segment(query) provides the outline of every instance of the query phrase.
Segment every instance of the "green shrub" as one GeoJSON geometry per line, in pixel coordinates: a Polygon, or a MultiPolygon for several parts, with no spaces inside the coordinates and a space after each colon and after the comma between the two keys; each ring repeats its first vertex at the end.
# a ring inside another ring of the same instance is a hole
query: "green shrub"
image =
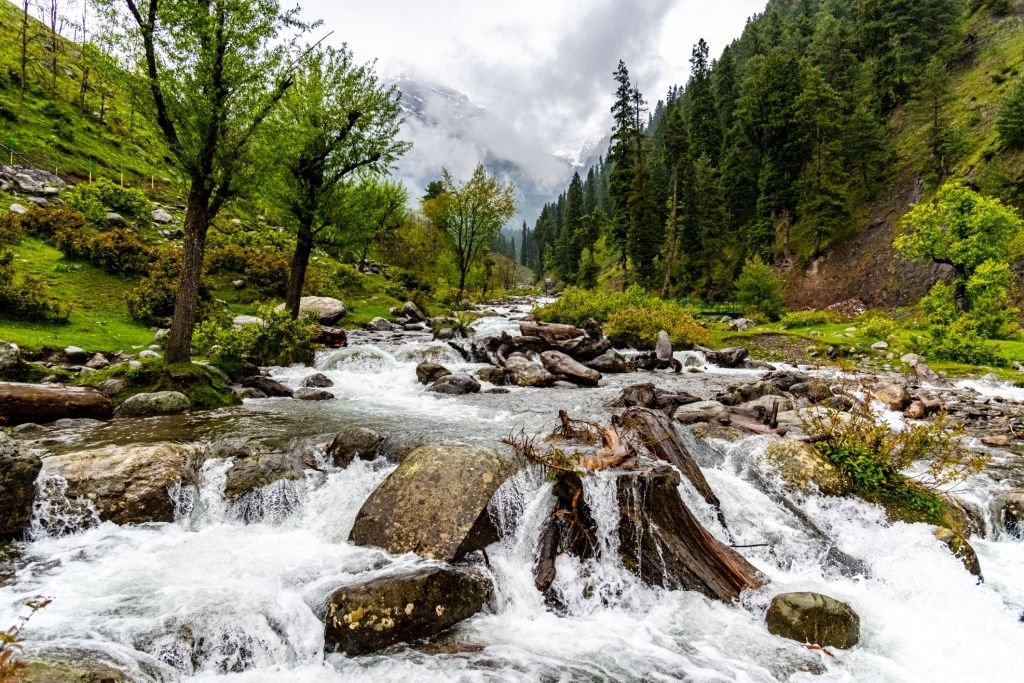
{"type": "Polygon", "coordinates": [[[737,280],[735,299],[745,312],[756,312],[773,321],[778,320],[782,315],[784,310],[781,286],[779,279],[768,265],[763,263],[760,258],[755,256],[747,260],[737,280]]]}
{"type": "Polygon", "coordinates": [[[979,265],[968,281],[966,287],[967,300],[971,303],[968,315],[979,335],[991,339],[1006,339],[1015,335],[1019,330],[1018,317],[1021,310],[1011,305],[1010,292],[1013,285],[1014,277],[1008,265],[993,261],[988,261],[979,265]]]}
{"type": "MultiPolygon", "coordinates": [[[[592,318],[600,323],[606,322],[612,313],[618,310],[632,306],[645,306],[653,302],[663,303],[637,286],[632,286],[624,292],[612,292],[580,289],[571,287],[566,289],[557,300],[534,311],[534,316],[541,321],[583,326],[588,319],[592,318]]],[[[687,310],[674,304],[681,312],[687,310]]]]}
{"type": "Polygon", "coordinates": [[[214,247],[207,251],[205,264],[208,273],[234,273],[244,276],[249,283],[263,292],[272,295],[283,295],[286,291],[289,274],[289,263],[285,255],[277,248],[265,246],[240,246],[233,243],[214,247]]]}
{"type": "MultiPolygon", "coordinates": [[[[173,314],[179,275],[181,268],[181,251],[175,247],[158,251],[147,276],[143,278],[127,296],[127,306],[130,316],[135,320],[149,326],[162,326],[173,314]]],[[[199,289],[199,305],[198,316],[201,321],[208,316],[212,298],[211,292],[205,281],[201,281],[199,289]]]]}
{"type": "Polygon", "coordinates": [[[13,245],[18,243],[24,238],[24,233],[19,215],[11,212],[0,216],[0,244],[8,244],[13,245]]]}
{"type": "Polygon", "coordinates": [[[117,228],[101,232],[90,228],[76,229],[60,229],[53,237],[53,244],[69,259],[85,260],[109,273],[123,275],[140,275],[148,273],[156,257],[154,249],[142,242],[133,230],[125,228],[117,228]]]}
{"type": "Polygon", "coordinates": [[[317,323],[315,315],[307,314],[294,321],[286,311],[276,311],[268,306],[260,309],[258,314],[266,323],[237,326],[219,321],[206,321],[197,326],[193,342],[199,350],[208,354],[213,362],[231,374],[244,363],[254,363],[258,365],[290,365],[296,363],[308,363],[312,361],[314,350],[314,331],[317,323]]]}
{"type": "Polygon", "coordinates": [[[0,311],[5,317],[16,320],[43,321],[62,323],[67,322],[70,311],[69,307],[47,296],[47,285],[44,279],[30,275],[26,275],[17,280],[14,265],[14,254],[9,251],[0,252],[0,311]]]}
{"type": "Polygon", "coordinates": [[[392,278],[411,295],[418,293],[427,296],[431,295],[433,288],[431,283],[413,272],[399,269],[392,269],[392,278]]]}
{"type": "Polygon", "coordinates": [[[840,321],[840,316],[833,311],[825,310],[808,310],[804,311],[796,311],[787,313],[781,320],[781,325],[784,329],[803,328],[826,325],[840,321]]]}
{"type": "Polygon", "coordinates": [[[873,340],[886,340],[894,334],[898,328],[898,324],[893,319],[881,314],[871,314],[859,323],[859,330],[862,335],[873,340]]]}
{"type": "Polygon", "coordinates": [[[32,205],[27,213],[19,217],[21,227],[25,233],[50,241],[58,231],[77,231],[83,229],[86,224],[85,216],[80,212],[70,207],[50,207],[43,209],[32,205]]]}
{"type": "Polygon", "coordinates": [[[1009,147],[1024,145],[1024,78],[1019,78],[1002,101],[997,115],[996,126],[1002,141],[1009,147]]]}
{"type": "Polygon", "coordinates": [[[630,306],[618,310],[610,315],[604,326],[605,331],[611,342],[618,347],[629,347],[643,350],[654,348],[658,331],[663,330],[668,332],[674,350],[691,349],[698,344],[705,345],[709,343],[709,332],[689,314],[672,303],[658,302],[654,305],[642,306],[630,306]]]}
{"type": "Polygon", "coordinates": [[[85,214],[90,223],[101,226],[107,225],[106,214],[108,210],[116,212],[124,216],[139,219],[148,219],[152,206],[145,193],[140,190],[124,187],[102,178],[90,183],[81,183],[72,188],[65,196],[67,203],[85,214]]]}
{"type": "Polygon", "coordinates": [[[924,338],[918,338],[917,348],[933,358],[974,365],[992,365],[999,366],[1007,364],[1007,359],[1001,355],[995,345],[987,341],[974,326],[974,321],[968,316],[964,316],[948,325],[933,325],[928,328],[928,335],[924,338]]]}
{"type": "Polygon", "coordinates": [[[803,427],[817,450],[851,478],[856,493],[866,499],[883,505],[893,517],[904,521],[942,524],[944,507],[936,492],[940,488],[960,482],[981,471],[987,459],[981,452],[970,450],[962,446],[963,428],[953,423],[943,414],[930,423],[914,425],[894,433],[886,423],[877,420],[866,407],[860,406],[848,413],[835,410],[815,411],[804,416],[803,427]],[[927,469],[920,479],[910,480],[901,473],[919,460],[928,463],[927,469]]]}

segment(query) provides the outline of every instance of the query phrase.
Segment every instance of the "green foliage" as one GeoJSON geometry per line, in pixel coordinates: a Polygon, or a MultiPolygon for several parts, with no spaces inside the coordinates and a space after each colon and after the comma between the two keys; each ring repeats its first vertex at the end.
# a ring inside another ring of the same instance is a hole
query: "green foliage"
{"type": "Polygon", "coordinates": [[[911,425],[902,431],[893,432],[885,422],[876,419],[866,407],[858,406],[848,414],[834,409],[810,412],[803,416],[803,427],[817,450],[852,479],[857,494],[870,501],[882,504],[896,519],[942,524],[944,507],[935,490],[964,480],[980,471],[988,458],[980,452],[967,449],[963,444],[963,428],[954,424],[943,414],[928,423],[911,425]],[[922,477],[911,480],[901,473],[919,460],[928,464],[922,477]]]}
{"type": "Polygon", "coordinates": [[[213,320],[206,321],[197,326],[193,342],[199,350],[208,354],[214,363],[231,374],[244,363],[254,363],[258,365],[287,365],[312,362],[314,350],[314,333],[317,322],[314,314],[308,314],[293,321],[287,311],[276,311],[267,305],[259,309],[258,315],[264,320],[264,324],[254,324],[238,326],[213,320]]]}
{"type": "Polygon", "coordinates": [[[104,226],[108,224],[106,215],[109,210],[127,217],[148,220],[152,205],[145,193],[137,189],[123,187],[108,180],[102,178],[90,183],[78,183],[65,196],[65,201],[72,207],[83,213],[91,225],[104,226]]]}
{"type": "Polygon", "coordinates": [[[43,279],[32,275],[24,275],[20,278],[16,278],[13,252],[3,250],[0,254],[0,315],[9,319],[61,323],[67,322],[70,311],[69,307],[49,297],[47,285],[43,279]]]}
{"type": "Polygon", "coordinates": [[[1008,264],[991,261],[979,265],[967,282],[966,292],[969,309],[967,315],[980,336],[990,339],[1006,339],[1015,335],[1019,330],[1018,318],[1021,311],[1011,304],[1010,292],[1014,283],[1014,277],[1008,264]]]}
{"type": "Polygon", "coordinates": [[[947,325],[932,325],[928,328],[927,336],[915,340],[920,351],[933,358],[974,365],[1005,365],[1006,361],[995,345],[986,341],[985,337],[979,333],[974,320],[969,316],[963,316],[947,325]]]}
{"type": "Polygon", "coordinates": [[[780,324],[783,329],[805,328],[825,325],[838,322],[840,316],[833,311],[825,310],[806,310],[802,311],[795,311],[786,313],[781,319],[780,324]]]}
{"type": "Polygon", "coordinates": [[[888,340],[891,336],[895,334],[899,326],[897,322],[891,318],[885,315],[876,313],[867,316],[859,322],[859,332],[866,337],[873,340],[888,340]]]}
{"type": "Polygon", "coordinates": [[[658,331],[663,329],[669,333],[674,349],[691,348],[696,344],[708,344],[708,331],[696,321],[691,311],[675,302],[662,300],[645,292],[641,287],[633,285],[624,292],[591,291],[568,287],[559,299],[536,310],[533,315],[539,320],[581,326],[592,318],[602,324],[608,337],[614,345],[642,349],[653,349],[658,331]]]}
{"type": "MultiPolygon", "coordinates": [[[[127,295],[127,309],[131,319],[150,326],[163,326],[174,313],[175,298],[181,265],[181,252],[177,249],[167,249],[159,252],[157,259],[152,263],[148,275],[140,280],[136,286],[127,295]]],[[[208,314],[212,297],[206,284],[201,281],[199,291],[199,319],[205,318],[208,314]]]]}
{"type": "Polygon", "coordinates": [[[633,305],[616,310],[609,316],[604,329],[610,341],[617,347],[629,347],[641,350],[648,350],[654,348],[658,332],[663,329],[668,333],[674,350],[691,349],[696,345],[706,345],[709,341],[708,331],[687,312],[675,303],[651,298],[642,306],[633,305]]]}
{"type": "Polygon", "coordinates": [[[233,273],[243,276],[247,282],[269,295],[283,295],[288,281],[289,266],[287,257],[277,248],[263,246],[239,246],[232,243],[208,248],[206,255],[206,268],[208,273],[233,273]]]}
{"type": "Polygon", "coordinates": [[[735,299],[745,312],[752,311],[760,314],[771,320],[778,320],[784,311],[781,286],[778,278],[769,266],[763,263],[758,256],[747,259],[736,283],[735,299]]]}
{"type": "Polygon", "coordinates": [[[6,244],[11,245],[19,243],[23,239],[24,235],[21,223],[20,215],[10,212],[0,216],[0,244],[6,244]]]}
{"type": "Polygon", "coordinates": [[[77,232],[83,230],[86,224],[86,218],[81,212],[69,207],[49,207],[45,209],[33,206],[27,213],[19,217],[20,224],[25,233],[45,239],[52,239],[58,232],[77,232]]]}
{"type": "Polygon", "coordinates": [[[155,359],[144,359],[140,367],[113,366],[108,369],[81,376],[80,381],[82,385],[95,386],[106,379],[121,378],[127,383],[125,391],[111,398],[118,405],[132,395],[145,392],[176,391],[183,393],[188,397],[193,409],[204,410],[239,404],[240,401],[219,370],[203,364],[190,362],[167,364],[155,359]]]}
{"type": "Polygon", "coordinates": [[[1001,140],[1006,146],[1013,147],[1024,146],[1024,78],[1018,77],[1012,88],[1002,101],[1000,105],[996,124],[1001,140]]]}
{"type": "Polygon", "coordinates": [[[104,231],[97,231],[90,228],[76,229],[61,229],[53,235],[53,243],[67,258],[87,261],[112,274],[129,275],[140,275],[148,273],[156,256],[155,250],[140,240],[136,232],[127,228],[116,228],[104,231]]]}

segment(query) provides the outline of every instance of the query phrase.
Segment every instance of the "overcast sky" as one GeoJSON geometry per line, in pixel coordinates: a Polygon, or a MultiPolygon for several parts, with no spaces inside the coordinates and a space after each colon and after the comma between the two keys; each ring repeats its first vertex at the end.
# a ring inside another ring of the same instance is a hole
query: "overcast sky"
{"type": "Polygon", "coordinates": [[[611,75],[621,57],[652,106],[673,83],[686,83],[692,45],[702,36],[709,43],[713,57],[742,31],[748,17],[762,10],[766,0],[519,0],[513,3],[494,3],[478,0],[299,0],[307,17],[325,21],[317,35],[333,30],[331,43],[347,42],[359,61],[378,60],[378,72],[389,76],[405,73],[444,84],[463,93],[551,151],[574,156],[584,144],[606,134],[609,123],[608,111],[615,85],[611,75]]]}

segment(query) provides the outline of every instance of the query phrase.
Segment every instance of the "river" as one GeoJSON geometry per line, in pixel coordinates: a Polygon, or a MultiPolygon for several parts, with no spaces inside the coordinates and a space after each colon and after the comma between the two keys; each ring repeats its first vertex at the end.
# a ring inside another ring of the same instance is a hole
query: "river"
{"type": "MultiPolygon", "coordinates": [[[[499,492],[494,505],[504,539],[487,550],[496,591],[495,605],[428,647],[401,646],[374,656],[324,655],[323,626],[318,614],[330,592],[347,583],[426,562],[411,555],[397,556],[347,542],[356,512],[394,466],[382,460],[307,472],[303,481],[274,483],[243,508],[227,505],[222,494],[230,460],[207,460],[198,494],[179,493],[177,521],[123,527],[105,523],[62,535],[48,535],[64,513],[58,488],[50,487],[38,500],[33,540],[23,544],[14,579],[0,589],[0,626],[13,622],[24,601],[40,594],[54,597],[53,603],[35,615],[25,630],[27,652],[72,651],[115,663],[138,681],[402,681],[907,681],[1018,681],[1024,668],[1024,543],[992,528],[987,538],[972,537],[986,580],[980,585],[922,524],[887,523],[881,510],[856,499],[808,496],[783,505],[776,483],[755,475],[754,463],[766,442],[762,436],[731,443],[689,439],[728,520],[734,544],[761,546],[742,551],[771,581],[732,606],[692,593],[644,586],[607,553],[599,560],[559,559],[557,588],[567,602],[564,611],[551,611],[533,585],[532,568],[537,532],[550,507],[549,484],[531,473],[519,474],[499,492]],[[762,617],[773,594],[813,590],[850,603],[861,617],[861,644],[848,651],[818,652],[768,634],[762,617]],[[856,573],[825,560],[827,547],[798,517],[809,519],[863,566],[856,573]]],[[[414,441],[460,440],[494,447],[513,430],[540,433],[553,427],[560,407],[581,418],[608,419],[608,402],[626,385],[646,380],[709,398],[731,382],[753,380],[760,372],[703,367],[700,373],[608,376],[598,388],[510,389],[509,394],[432,395],[416,382],[414,365],[428,358],[465,371],[475,369],[444,344],[418,336],[356,333],[346,349],[320,352],[314,366],[333,380],[336,401],[250,400],[240,407],[182,417],[127,420],[48,431],[35,445],[55,453],[113,442],[255,440],[315,451],[342,427],[357,425],[414,441]]],[[[606,547],[617,542],[613,491],[608,479],[588,476],[585,491],[606,547]]],[[[962,495],[983,504],[1009,484],[996,470],[970,480],[962,495]]],[[[481,334],[514,329],[529,307],[511,305],[476,323],[481,334]]],[[[684,482],[683,498],[712,532],[726,538],[713,513],[684,482]]],[[[296,387],[314,368],[275,368],[274,378],[296,387]]]]}

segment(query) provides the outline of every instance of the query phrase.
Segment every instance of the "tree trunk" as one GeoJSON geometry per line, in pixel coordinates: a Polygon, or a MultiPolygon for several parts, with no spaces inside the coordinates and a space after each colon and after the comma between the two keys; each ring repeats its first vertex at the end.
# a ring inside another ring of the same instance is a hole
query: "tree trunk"
{"type": "Polygon", "coordinates": [[[458,293],[456,301],[461,302],[463,298],[465,287],[465,282],[467,274],[467,270],[460,267],[460,272],[458,293]]]}
{"type": "Polygon", "coordinates": [[[292,319],[297,319],[299,315],[300,303],[305,276],[313,245],[313,239],[311,227],[307,225],[299,226],[297,234],[297,241],[291,264],[286,299],[286,306],[292,319]]]}
{"type": "Polygon", "coordinates": [[[203,267],[204,248],[210,219],[210,193],[201,189],[198,181],[194,180],[189,196],[184,224],[184,238],[181,271],[176,295],[174,314],[169,334],[165,360],[169,364],[189,361],[191,356],[192,333],[197,319],[199,285],[203,267]]]}
{"type": "Polygon", "coordinates": [[[13,426],[26,422],[45,423],[60,419],[71,418],[109,419],[113,413],[113,405],[107,397],[94,389],[59,385],[46,385],[15,383],[0,383],[0,425],[13,426]]]}
{"type": "Polygon", "coordinates": [[[667,252],[665,276],[660,294],[661,299],[667,299],[672,277],[676,254],[678,237],[677,236],[678,176],[678,169],[673,167],[672,178],[672,197],[669,221],[669,225],[668,248],[667,252]]]}

